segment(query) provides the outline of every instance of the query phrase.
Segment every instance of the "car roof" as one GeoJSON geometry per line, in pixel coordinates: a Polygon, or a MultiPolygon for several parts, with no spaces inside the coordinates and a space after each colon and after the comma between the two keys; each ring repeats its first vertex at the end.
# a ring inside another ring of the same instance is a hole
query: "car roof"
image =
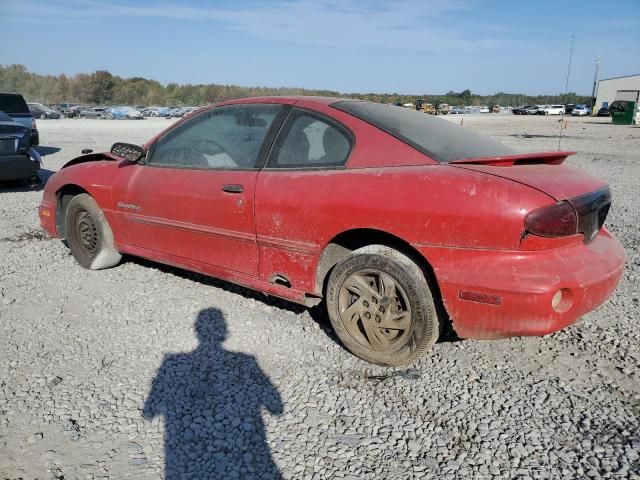
{"type": "Polygon", "coordinates": [[[226,101],[218,103],[217,105],[237,104],[246,103],[252,103],[256,102],[265,103],[271,102],[276,103],[294,104],[303,101],[307,103],[315,103],[323,105],[330,105],[337,102],[344,101],[363,101],[361,100],[341,97],[319,96],[265,96],[261,97],[251,97],[226,101]]]}

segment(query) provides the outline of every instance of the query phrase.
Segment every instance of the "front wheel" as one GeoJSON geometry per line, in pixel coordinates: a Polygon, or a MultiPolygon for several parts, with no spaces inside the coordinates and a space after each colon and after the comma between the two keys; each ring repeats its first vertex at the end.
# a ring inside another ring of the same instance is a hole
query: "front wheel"
{"type": "Polygon", "coordinates": [[[399,366],[412,363],[430,348],[438,339],[440,327],[431,291],[422,270],[408,257],[395,249],[380,245],[371,245],[352,252],[332,270],[327,286],[326,301],[329,316],[335,332],[347,349],[357,356],[371,363],[390,366],[399,366]]]}
{"type": "Polygon", "coordinates": [[[71,252],[78,263],[85,268],[95,270],[113,267],[121,261],[121,255],[116,248],[112,231],[101,209],[92,197],[87,194],[81,194],[72,198],[67,207],[65,218],[65,234],[71,252]]]}

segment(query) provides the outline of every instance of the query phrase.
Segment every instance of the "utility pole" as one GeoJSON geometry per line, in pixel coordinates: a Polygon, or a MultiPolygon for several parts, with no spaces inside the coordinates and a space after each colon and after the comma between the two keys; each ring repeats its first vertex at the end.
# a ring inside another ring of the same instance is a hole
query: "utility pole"
{"type": "Polygon", "coordinates": [[[596,56],[595,66],[595,70],[593,87],[592,92],[592,99],[591,103],[592,115],[594,114],[595,110],[596,95],[597,83],[598,85],[599,72],[600,58],[596,56]]]}

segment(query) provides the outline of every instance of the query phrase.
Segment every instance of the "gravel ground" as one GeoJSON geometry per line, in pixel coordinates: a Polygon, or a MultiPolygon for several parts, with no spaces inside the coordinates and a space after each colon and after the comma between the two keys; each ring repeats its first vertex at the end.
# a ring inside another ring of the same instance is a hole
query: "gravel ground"
{"type": "MultiPolygon", "coordinates": [[[[609,119],[569,119],[562,147],[579,151],[569,162],[609,181],[615,200],[607,223],[626,247],[628,259],[624,278],[613,298],[573,327],[546,337],[485,341],[442,342],[410,369],[375,368],[350,355],[338,344],[320,308],[309,310],[223,282],[133,258],[110,270],[92,272],[80,269],[61,242],[46,238],[39,230],[36,210],[42,194],[37,187],[0,187],[0,479],[321,478],[382,479],[640,478],[640,328],[640,254],[638,197],[640,128],[607,125],[609,119]]],[[[115,139],[140,143],[169,124],[168,120],[114,121],[64,119],[38,122],[45,155],[45,177],[85,147],[106,150],[115,139]]],[[[464,116],[464,126],[489,134],[522,150],[557,149],[558,117],[519,117],[508,115],[464,116]]]]}

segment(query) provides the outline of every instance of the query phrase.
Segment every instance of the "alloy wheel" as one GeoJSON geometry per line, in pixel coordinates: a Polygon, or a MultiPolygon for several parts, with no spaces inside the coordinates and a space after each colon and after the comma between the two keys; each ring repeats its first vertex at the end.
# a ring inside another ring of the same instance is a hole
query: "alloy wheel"
{"type": "Polygon", "coordinates": [[[392,351],[399,345],[403,344],[407,336],[411,334],[412,318],[410,303],[407,296],[401,285],[387,273],[373,269],[367,269],[354,272],[345,281],[341,287],[339,294],[339,313],[343,324],[351,337],[364,347],[378,351],[392,351]]]}

